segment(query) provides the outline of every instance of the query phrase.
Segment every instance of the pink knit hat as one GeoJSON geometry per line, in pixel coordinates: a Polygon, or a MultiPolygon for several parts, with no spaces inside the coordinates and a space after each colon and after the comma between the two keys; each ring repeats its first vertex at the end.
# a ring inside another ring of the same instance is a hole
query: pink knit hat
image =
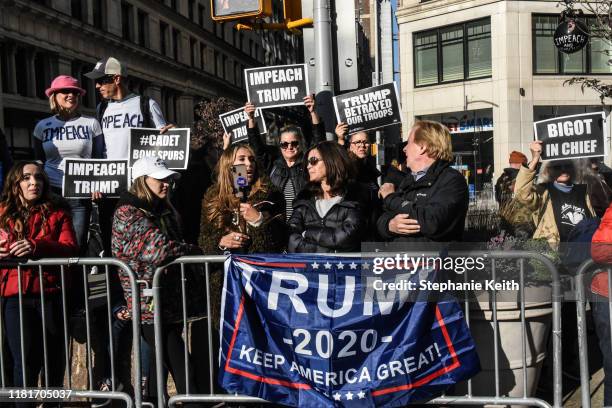
{"type": "Polygon", "coordinates": [[[71,89],[79,92],[81,96],[85,95],[86,91],[79,86],[78,80],[70,76],[64,75],[60,75],[53,80],[50,87],[46,89],[45,94],[49,97],[57,91],[61,89],[71,89]]]}

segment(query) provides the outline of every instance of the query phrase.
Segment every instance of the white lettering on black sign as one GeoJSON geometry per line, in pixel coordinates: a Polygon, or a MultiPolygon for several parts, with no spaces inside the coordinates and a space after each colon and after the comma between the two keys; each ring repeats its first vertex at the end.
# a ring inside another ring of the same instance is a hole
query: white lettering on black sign
{"type": "Polygon", "coordinates": [[[129,165],[131,168],[136,160],[145,157],[158,157],[166,162],[169,169],[186,169],[188,163],[189,151],[190,129],[171,129],[161,135],[157,129],[130,128],[129,165]]]}
{"type": "Polygon", "coordinates": [[[245,69],[247,99],[259,108],[299,105],[303,104],[303,98],[308,95],[309,90],[308,81],[308,77],[305,64],[296,64],[294,65],[288,65],[245,69]]]}
{"type": "MultiPolygon", "coordinates": [[[[244,108],[240,108],[220,115],[218,115],[223,127],[224,132],[231,134],[231,142],[232,144],[248,140],[247,131],[248,117],[244,111],[244,108]]],[[[267,133],[267,129],[266,124],[260,109],[255,109],[255,121],[258,128],[258,132],[261,134],[267,133]]]]}
{"type": "Polygon", "coordinates": [[[360,131],[364,131],[402,123],[401,112],[398,92],[394,82],[360,90],[334,97],[334,105],[338,122],[345,122],[349,128],[349,134],[360,131]]]}
{"type": "Polygon", "coordinates": [[[536,140],[541,140],[543,149],[542,154],[542,160],[555,160],[581,158],[604,156],[607,154],[605,143],[604,129],[605,127],[605,112],[592,113],[566,116],[540,121],[534,123],[534,128],[536,140]]]}
{"type": "Polygon", "coordinates": [[[69,158],[65,160],[64,167],[63,196],[67,198],[90,198],[93,192],[98,192],[102,193],[107,197],[118,197],[121,193],[127,189],[128,179],[128,164],[127,160],[85,159],[71,159],[69,158]]]}

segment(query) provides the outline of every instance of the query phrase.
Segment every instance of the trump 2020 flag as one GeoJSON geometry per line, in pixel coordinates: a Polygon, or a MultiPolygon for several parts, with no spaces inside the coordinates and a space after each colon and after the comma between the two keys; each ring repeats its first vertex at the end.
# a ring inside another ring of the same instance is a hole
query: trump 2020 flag
{"type": "Polygon", "coordinates": [[[452,299],[421,300],[424,293],[413,299],[408,291],[376,291],[367,271],[367,261],[360,258],[292,254],[251,256],[233,255],[227,259],[222,308],[221,337],[220,383],[228,392],[258,397],[280,404],[304,407],[398,407],[414,401],[427,400],[439,395],[451,385],[474,375],[481,369],[475,347],[458,303],[452,299]]]}

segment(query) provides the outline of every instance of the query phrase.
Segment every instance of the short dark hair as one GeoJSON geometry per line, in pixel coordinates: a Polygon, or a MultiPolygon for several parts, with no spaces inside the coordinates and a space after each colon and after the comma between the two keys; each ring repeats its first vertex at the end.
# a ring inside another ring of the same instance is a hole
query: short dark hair
{"type": "MultiPolygon", "coordinates": [[[[346,192],[348,184],[353,181],[356,173],[353,162],[350,159],[347,151],[335,142],[329,141],[323,141],[310,148],[306,153],[305,158],[308,158],[309,153],[314,150],[318,151],[325,167],[327,182],[331,187],[331,194],[335,196],[346,192]]],[[[323,196],[323,192],[319,183],[308,182],[307,189],[319,197],[323,196]]],[[[306,176],[308,175],[307,166],[309,161],[305,160],[304,163],[306,176]]]]}

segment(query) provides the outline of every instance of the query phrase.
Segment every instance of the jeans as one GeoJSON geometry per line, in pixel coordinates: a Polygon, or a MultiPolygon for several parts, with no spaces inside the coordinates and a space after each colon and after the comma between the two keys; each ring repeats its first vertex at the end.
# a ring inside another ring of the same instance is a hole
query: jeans
{"type": "Polygon", "coordinates": [[[76,236],[77,244],[79,246],[81,255],[86,250],[87,238],[91,209],[91,201],[87,199],[67,199],[69,205],[72,213],[72,220],[76,236]]]}
{"type": "Polygon", "coordinates": [[[590,303],[596,332],[598,337],[600,349],[603,357],[604,379],[604,406],[612,406],[612,343],[610,335],[610,326],[609,313],[608,298],[592,293],[590,303]]]}
{"type": "MultiPolygon", "coordinates": [[[[80,249],[80,254],[84,254],[87,242],[87,236],[89,225],[91,210],[91,199],[65,199],[71,208],[72,222],[75,232],[77,243],[80,249]]],[[[61,188],[52,187],[51,190],[60,197],[62,194],[61,188]]]]}
{"type": "MultiPolygon", "coordinates": [[[[65,368],[65,350],[61,312],[61,297],[57,295],[46,295],[45,300],[45,316],[46,332],[42,332],[42,311],[40,298],[37,294],[32,296],[23,296],[23,316],[20,316],[19,303],[17,296],[2,299],[2,307],[8,346],[13,362],[13,386],[20,387],[24,385],[28,387],[36,387],[38,376],[42,375],[42,384],[46,384],[50,387],[62,387],[65,368]],[[24,382],[22,360],[22,351],[20,333],[20,317],[23,322],[24,335],[23,342],[23,349],[25,356],[25,385],[24,382]],[[45,358],[43,350],[43,336],[45,336],[48,354],[45,362],[45,358]],[[49,377],[45,378],[45,364],[49,377]]],[[[35,407],[36,403],[24,403],[17,406],[24,407],[35,407]]]]}

